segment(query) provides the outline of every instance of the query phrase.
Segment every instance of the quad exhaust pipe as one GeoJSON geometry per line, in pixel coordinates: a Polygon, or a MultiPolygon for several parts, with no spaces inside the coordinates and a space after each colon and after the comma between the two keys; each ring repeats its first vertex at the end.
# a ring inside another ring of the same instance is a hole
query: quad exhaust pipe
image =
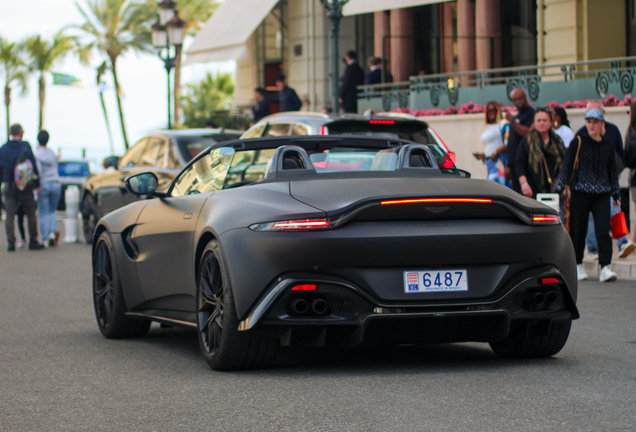
{"type": "Polygon", "coordinates": [[[295,298],[290,301],[288,305],[289,309],[293,315],[304,315],[310,312],[314,315],[320,316],[325,314],[329,309],[329,305],[325,299],[321,298],[316,298],[310,301],[303,298],[295,298]]]}
{"type": "Polygon", "coordinates": [[[557,302],[558,298],[557,291],[551,290],[547,292],[535,291],[528,295],[528,300],[530,304],[536,307],[546,306],[550,306],[557,302]]]}

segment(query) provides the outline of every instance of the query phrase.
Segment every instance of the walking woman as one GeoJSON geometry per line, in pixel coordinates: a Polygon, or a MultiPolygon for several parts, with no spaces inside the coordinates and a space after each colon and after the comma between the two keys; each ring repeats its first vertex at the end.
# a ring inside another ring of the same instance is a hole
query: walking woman
{"type": "Polygon", "coordinates": [[[561,107],[553,107],[552,110],[552,116],[554,121],[553,128],[555,133],[560,136],[563,141],[565,148],[568,148],[573,139],[575,135],[570,126],[565,109],[561,107]]]}
{"type": "Polygon", "coordinates": [[[565,148],[561,139],[551,128],[553,119],[550,110],[543,108],[538,108],[535,113],[534,122],[534,127],[520,143],[516,153],[515,170],[519,178],[523,195],[534,199],[538,193],[552,193],[565,155],[565,148]]]}
{"type": "Polygon", "coordinates": [[[597,108],[586,111],[585,120],[588,135],[578,137],[569,147],[555,187],[556,192],[562,192],[570,185],[570,236],[575,250],[578,280],[584,280],[588,278],[583,265],[583,260],[589,213],[593,214],[595,231],[599,249],[599,262],[601,266],[600,282],[616,281],[617,277],[610,267],[612,255],[610,196],[613,197],[613,206],[620,206],[619,195],[619,187],[613,145],[603,137],[605,124],[603,112],[597,108]]]}
{"type": "MultiPolygon", "coordinates": [[[[630,191],[632,199],[636,204],[636,101],[632,101],[630,104],[630,121],[628,129],[625,136],[625,148],[626,166],[630,168],[630,191]]],[[[636,250],[636,222],[635,224],[632,240],[629,240],[619,253],[619,258],[625,258],[636,250]]]]}
{"type": "Polygon", "coordinates": [[[506,149],[505,140],[509,127],[508,122],[503,119],[501,105],[495,101],[491,101],[486,104],[485,115],[485,122],[486,128],[481,136],[481,140],[485,147],[485,152],[482,154],[475,153],[475,157],[485,162],[487,169],[487,178],[489,180],[505,184],[505,178],[499,175],[498,163],[501,161],[505,167],[505,155],[506,149]]]}
{"type": "Polygon", "coordinates": [[[37,137],[39,146],[35,153],[40,175],[40,180],[41,190],[38,197],[38,201],[40,228],[43,245],[54,246],[56,237],[55,233],[56,229],[56,212],[61,194],[61,185],[59,180],[57,158],[54,152],[47,147],[49,139],[49,135],[47,131],[41,130],[37,137]]]}

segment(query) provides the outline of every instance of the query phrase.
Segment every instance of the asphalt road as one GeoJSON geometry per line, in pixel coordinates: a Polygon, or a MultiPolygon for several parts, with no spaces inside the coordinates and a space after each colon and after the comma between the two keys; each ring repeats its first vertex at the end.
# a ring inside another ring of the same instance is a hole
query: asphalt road
{"type": "Polygon", "coordinates": [[[581,285],[579,303],[582,319],[575,322],[567,346],[552,359],[511,361],[498,359],[485,344],[463,344],[347,350],[286,350],[272,369],[235,373],[212,372],[201,358],[195,334],[181,329],[162,329],[154,324],[148,336],[137,340],[105,340],[97,330],[91,299],[90,248],[82,244],[65,244],[54,250],[5,252],[4,226],[0,223],[0,431],[177,431],[181,430],[256,431],[636,431],[636,281],[607,284],[588,282],[581,285]]]}

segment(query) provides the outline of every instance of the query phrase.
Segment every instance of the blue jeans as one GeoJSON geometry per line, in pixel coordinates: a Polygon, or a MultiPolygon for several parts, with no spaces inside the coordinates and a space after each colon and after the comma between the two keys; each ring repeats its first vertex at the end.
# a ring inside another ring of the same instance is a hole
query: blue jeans
{"type": "Polygon", "coordinates": [[[41,183],[41,190],[38,199],[38,203],[40,230],[41,236],[44,243],[46,241],[50,234],[55,234],[56,228],[56,212],[61,194],[61,183],[54,181],[46,181],[41,183]]]}
{"type": "Polygon", "coordinates": [[[499,154],[497,159],[493,161],[489,158],[486,158],[485,164],[486,164],[488,176],[487,175],[488,180],[494,181],[505,185],[505,177],[500,177],[498,169],[498,162],[501,160],[503,164],[503,160],[504,154],[499,154]]]}
{"type": "MultiPolygon", "coordinates": [[[[594,223],[592,214],[590,212],[588,223],[588,227],[586,239],[586,244],[589,251],[597,251],[598,247],[594,230],[594,223]]],[[[611,205],[611,216],[613,216],[621,211],[621,207],[615,207],[614,205],[613,198],[610,197],[611,205]]],[[[628,241],[627,236],[623,236],[617,240],[617,246],[619,247],[628,241]]]]}

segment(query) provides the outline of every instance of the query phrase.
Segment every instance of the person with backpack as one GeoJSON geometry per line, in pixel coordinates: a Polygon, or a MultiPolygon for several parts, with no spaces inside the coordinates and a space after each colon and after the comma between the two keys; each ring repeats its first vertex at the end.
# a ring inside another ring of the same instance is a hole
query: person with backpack
{"type": "Polygon", "coordinates": [[[56,216],[56,212],[61,194],[61,186],[58,171],[57,157],[53,151],[47,147],[49,139],[49,133],[43,129],[37,136],[39,147],[35,152],[35,156],[37,163],[37,167],[40,174],[40,186],[41,190],[38,196],[38,201],[40,228],[40,232],[44,245],[55,246],[56,216]]]}
{"type": "Polygon", "coordinates": [[[15,124],[10,127],[10,140],[0,148],[0,166],[2,170],[2,195],[5,203],[7,216],[5,223],[5,228],[8,244],[8,251],[15,252],[15,241],[14,220],[20,203],[23,207],[28,220],[29,250],[40,250],[45,247],[38,241],[36,206],[34,195],[34,190],[39,190],[38,172],[36,160],[28,142],[22,141],[23,129],[20,124],[15,124]]]}

